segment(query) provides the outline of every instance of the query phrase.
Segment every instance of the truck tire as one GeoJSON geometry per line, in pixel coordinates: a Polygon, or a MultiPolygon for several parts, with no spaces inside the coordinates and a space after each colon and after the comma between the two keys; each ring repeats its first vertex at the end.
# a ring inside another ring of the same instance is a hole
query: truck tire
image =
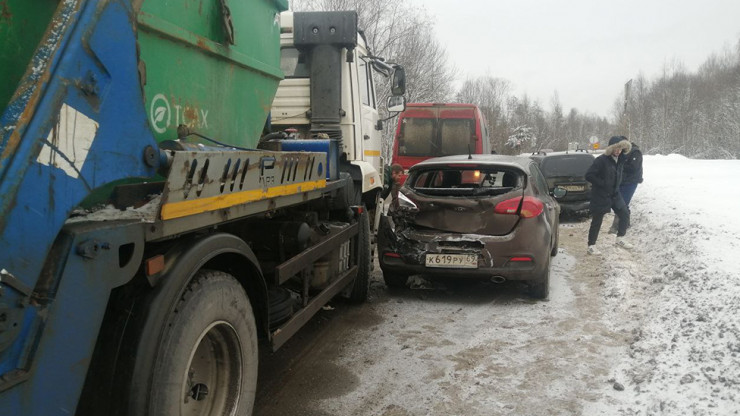
{"type": "Polygon", "coordinates": [[[550,260],[550,256],[545,256],[547,264],[546,263],[545,270],[535,279],[530,281],[528,289],[530,297],[537,299],[546,299],[549,294],[550,260]]]}
{"type": "Polygon", "coordinates": [[[344,210],[351,206],[360,205],[362,198],[362,183],[353,181],[350,173],[346,172],[340,172],[340,179],[346,181],[345,186],[338,192],[333,201],[331,209],[337,210],[339,209],[344,210]]]}
{"type": "Polygon", "coordinates": [[[353,284],[352,290],[349,296],[349,301],[355,303],[361,303],[367,300],[369,289],[372,257],[371,256],[370,227],[368,211],[364,208],[358,219],[359,225],[358,243],[359,247],[358,264],[358,272],[353,284]]]}
{"type": "Polygon", "coordinates": [[[150,393],[146,405],[149,415],[225,415],[229,414],[250,415],[253,407],[257,380],[258,359],[257,330],[251,304],[241,285],[230,275],[221,271],[199,270],[191,281],[174,309],[162,327],[162,336],[157,347],[157,356],[151,372],[150,393]]]}
{"type": "Polygon", "coordinates": [[[357,205],[364,204],[362,200],[362,181],[353,181],[353,195],[351,203],[353,205],[357,205]]]}

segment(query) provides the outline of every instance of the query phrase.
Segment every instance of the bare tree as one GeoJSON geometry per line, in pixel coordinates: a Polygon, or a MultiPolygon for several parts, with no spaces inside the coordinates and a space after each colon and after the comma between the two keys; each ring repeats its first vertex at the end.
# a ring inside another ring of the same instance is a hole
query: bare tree
{"type": "Polygon", "coordinates": [[[483,77],[468,79],[463,83],[456,95],[456,101],[462,103],[468,103],[477,105],[481,110],[486,120],[491,142],[492,148],[498,152],[502,152],[505,144],[509,138],[510,134],[506,118],[506,104],[508,100],[510,85],[508,81],[487,75],[483,77]]]}
{"type": "Polygon", "coordinates": [[[632,93],[628,105],[632,138],[640,143],[645,153],[679,153],[690,157],[711,158],[738,158],[740,154],[740,41],[735,49],[726,48],[721,52],[710,55],[696,73],[689,73],[680,62],[673,61],[665,65],[661,74],[650,82],[641,74],[634,80],[632,93]]]}
{"type": "MultiPolygon", "coordinates": [[[[358,14],[359,22],[372,53],[386,58],[390,61],[401,64],[405,67],[407,78],[407,98],[409,102],[438,101],[449,101],[453,96],[453,82],[455,78],[455,70],[449,63],[446,50],[435,36],[433,18],[417,10],[407,3],[389,0],[294,0],[292,5],[294,10],[355,10],[358,14]]],[[[389,94],[387,83],[379,83],[379,101],[383,102],[389,94]]]]}
{"type": "MultiPolygon", "coordinates": [[[[645,153],[679,153],[692,157],[715,158],[740,158],[740,39],[735,46],[710,55],[696,73],[691,73],[677,60],[666,62],[661,74],[651,80],[640,73],[634,78],[625,114],[623,96],[615,99],[610,119],[571,109],[566,117],[556,92],[551,99],[551,111],[545,111],[540,104],[526,96],[518,97],[511,95],[509,81],[488,75],[465,80],[457,92],[452,90],[457,72],[449,63],[445,49],[436,38],[432,18],[407,3],[390,0],[293,0],[294,10],[356,10],[372,52],[404,65],[407,70],[407,97],[410,102],[468,102],[479,106],[487,120],[493,148],[503,153],[516,151],[504,145],[524,127],[536,141],[535,147],[549,147],[559,151],[573,141],[584,147],[589,136],[598,136],[603,142],[613,135],[624,135],[639,143],[645,153]]],[[[378,99],[384,101],[389,93],[386,82],[379,82],[378,99]]],[[[386,126],[386,137],[390,137],[394,129],[390,122],[386,126]]],[[[387,139],[384,154],[388,154],[391,141],[387,139]]]]}
{"type": "Polygon", "coordinates": [[[556,90],[551,98],[551,112],[548,117],[548,130],[550,139],[548,143],[543,144],[544,147],[564,149],[568,147],[568,141],[565,132],[563,109],[559,97],[559,95],[556,90]]]}

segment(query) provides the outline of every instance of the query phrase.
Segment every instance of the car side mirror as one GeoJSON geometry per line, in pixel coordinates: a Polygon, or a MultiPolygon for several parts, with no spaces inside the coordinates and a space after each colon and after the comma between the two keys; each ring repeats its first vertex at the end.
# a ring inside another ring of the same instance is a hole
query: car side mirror
{"type": "Polygon", "coordinates": [[[405,94],[405,69],[399,65],[395,65],[392,78],[391,91],[392,95],[397,96],[401,96],[405,94]]]}
{"type": "Polygon", "coordinates": [[[563,197],[567,194],[567,190],[561,187],[555,187],[552,193],[553,196],[558,199],[563,197]]]}
{"type": "Polygon", "coordinates": [[[405,97],[401,96],[389,96],[387,102],[387,109],[389,113],[394,112],[401,112],[405,110],[406,104],[405,97]]]}

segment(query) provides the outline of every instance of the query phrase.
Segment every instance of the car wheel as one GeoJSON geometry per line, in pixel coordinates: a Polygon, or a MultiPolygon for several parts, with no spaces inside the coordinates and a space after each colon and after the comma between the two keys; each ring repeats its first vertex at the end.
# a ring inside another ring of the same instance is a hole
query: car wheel
{"type": "Polygon", "coordinates": [[[408,279],[408,276],[386,272],[384,270],[383,274],[383,278],[385,282],[387,287],[397,287],[395,288],[405,287],[408,279]]]}
{"type": "Polygon", "coordinates": [[[349,300],[354,303],[360,303],[366,301],[368,296],[372,259],[371,252],[369,215],[367,210],[364,208],[358,220],[360,229],[357,237],[359,246],[358,267],[358,271],[351,292],[349,296],[349,300]]]}
{"type": "Polygon", "coordinates": [[[546,261],[547,263],[544,270],[537,278],[530,281],[529,284],[529,295],[536,299],[546,299],[549,294],[550,260],[550,256],[546,256],[546,261]]]}

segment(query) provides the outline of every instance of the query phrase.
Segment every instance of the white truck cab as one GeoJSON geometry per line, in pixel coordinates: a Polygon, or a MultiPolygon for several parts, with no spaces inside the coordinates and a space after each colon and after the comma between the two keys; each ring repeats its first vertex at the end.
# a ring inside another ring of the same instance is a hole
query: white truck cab
{"type": "Polygon", "coordinates": [[[386,76],[393,76],[394,84],[403,83],[403,69],[397,65],[392,66],[371,55],[364,39],[357,31],[357,16],[355,12],[284,12],[280,14],[281,30],[281,67],[285,77],[280,83],[272,106],[271,119],[272,130],[287,130],[298,139],[326,138],[339,139],[341,157],[354,181],[356,192],[361,189],[363,201],[371,205],[375,199],[375,195],[382,187],[381,131],[382,124],[379,120],[378,105],[373,73],[379,72],[386,76]]]}

